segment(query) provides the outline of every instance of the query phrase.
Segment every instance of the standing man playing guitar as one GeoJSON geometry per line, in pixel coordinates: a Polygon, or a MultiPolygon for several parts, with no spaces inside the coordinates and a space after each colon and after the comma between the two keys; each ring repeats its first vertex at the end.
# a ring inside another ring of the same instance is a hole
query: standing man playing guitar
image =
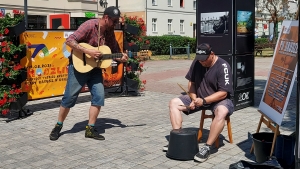
{"type": "MultiPolygon", "coordinates": [[[[104,106],[104,98],[105,96],[103,83],[102,70],[97,67],[86,73],[80,73],[75,69],[73,63],[71,55],[69,58],[70,62],[68,68],[68,78],[64,94],[59,111],[58,117],[58,121],[54,128],[50,134],[50,140],[56,140],[59,138],[63,123],[69,112],[71,107],[73,107],[83,86],[87,84],[91,93],[92,98],[91,101],[91,105],[89,111],[89,119],[88,123],[86,127],[85,138],[92,138],[98,140],[105,140],[105,137],[101,135],[96,131],[95,126],[96,120],[100,112],[101,106],[104,106]]],[[[101,59],[102,55],[100,51],[95,49],[96,48],[90,49],[86,48],[78,43],[86,43],[94,47],[97,47],[101,45],[106,45],[111,48],[112,53],[119,53],[120,51],[118,44],[115,38],[114,31],[115,25],[119,22],[120,12],[117,7],[112,6],[105,9],[103,17],[98,19],[91,19],[85,22],[72,34],[66,39],[66,44],[72,48],[72,53],[75,51],[91,56],[97,60],[101,59]]],[[[116,61],[123,62],[127,61],[128,57],[124,52],[122,58],[115,59],[116,61]]]]}

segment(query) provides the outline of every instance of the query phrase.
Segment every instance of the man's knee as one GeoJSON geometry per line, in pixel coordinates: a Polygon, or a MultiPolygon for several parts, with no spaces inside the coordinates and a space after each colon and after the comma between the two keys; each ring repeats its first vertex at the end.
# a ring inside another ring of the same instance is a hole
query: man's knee
{"type": "Polygon", "coordinates": [[[228,108],[223,105],[219,105],[215,110],[214,112],[215,118],[215,119],[220,120],[225,120],[226,116],[227,116],[229,111],[228,112],[228,108]]]}

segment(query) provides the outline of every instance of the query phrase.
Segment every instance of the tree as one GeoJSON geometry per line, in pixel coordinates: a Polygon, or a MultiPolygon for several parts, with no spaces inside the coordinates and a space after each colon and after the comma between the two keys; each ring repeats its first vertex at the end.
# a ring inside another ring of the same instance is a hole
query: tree
{"type": "MultiPolygon", "coordinates": [[[[268,18],[269,22],[274,22],[273,33],[274,38],[272,40],[273,43],[275,43],[277,39],[278,35],[278,23],[284,20],[285,19],[291,20],[296,18],[297,13],[290,10],[289,11],[290,5],[290,3],[296,3],[298,6],[298,2],[299,0],[294,1],[284,0],[256,0],[256,5],[255,3],[257,15],[258,14],[269,14],[270,16],[270,18],[268,18]]],[[[256,21],[261,20],[263,20],[264,19],[256,18],[256,21]]]]}

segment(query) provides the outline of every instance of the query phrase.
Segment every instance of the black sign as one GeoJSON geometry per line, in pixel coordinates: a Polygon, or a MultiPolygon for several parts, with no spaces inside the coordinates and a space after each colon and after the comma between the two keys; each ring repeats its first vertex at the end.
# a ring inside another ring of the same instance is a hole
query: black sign
{"type": "Polygon", "coordinates": [[[222,55],[229,54],[233,53],[232,36],[232,27],[233,29],[232,18],[233,8],[232,1],[208,0],[210,1],[204,0],[197,0],[197,14],[196,18],[197,26],[197,44],[205,43],[209,43],[212,47],[214,52],[219,55],[222,54],[222,55]]]}
{"type": "Polygon", "coordinates": [[[234,104],[235,110],[238,110],[246,107],[253,106],[254,104],[254,88],[251,88],[247,89],[238,91],[234,91],[234,104]]]}
{"type": "Polygon", "coordinates": [[[235,63],[234,70],[234,81],[235,81],[234,85],[234,89],[237,90],[242,90],[248,88],[253,88],[254,86],[254,55],[237,55],[236,57],[235,55],[235,60],[234,65],[235,63]]]}

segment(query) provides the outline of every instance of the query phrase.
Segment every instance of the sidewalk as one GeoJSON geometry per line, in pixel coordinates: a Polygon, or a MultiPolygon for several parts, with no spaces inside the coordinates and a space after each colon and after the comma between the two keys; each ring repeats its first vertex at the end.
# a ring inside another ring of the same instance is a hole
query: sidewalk
{"type": "MultiPolygon", "coordinates": [[[[108,94],[96,124],[98,131],[106,137],[106,141],[100,141],[84,138],[85,128],[88,117],[88,108],[90,104],[90,93],[81,94],[76,105],[70,112],[64,124],[61,137],[56,141],[50,141],[48,137],[57,120],[57,116],[61,97],[52,98],[28,102],[26,107],[35,113],[24,119],[13,121],[9,123],[0,122],[0,136],[1,140],[0,149],[0,167],[5,169],[14,168],[102,168],[134,168],[138,169],[149,168],[165,169],[170,168],[216,168],[223,169],[240,160],[250,161],[255,159],[254,155],[249,153],[252,142],[248,137],[248,132],[252,133],[256,131],[260,116],[257,110],[266,81],[272,58],[256,58],[255,63],[255,106],[236,111],[231,117],[234,144],[229,144],[226,126],[221,134],[220,149],[214,149],[209,159],[203,163],[199,163],[192,161],[179,161],[168,159],[162,149],[167,143],[167,138],[171,129],[168,112],[168,103],[170,99],[178,96],[182,92],[177,83],[187,86],[187,82],[184,78],[192,60],[147,61],[145,65],[147,70],[142,74],[142,78],[147,80],[146,91],[142,97],[119,97],[114,94],[108,94]]],[[[290,134],[295,130],[296,92],[292,93],[283,124],[280,128],[281,134],[290,134]]],[[[199,127],[200,111],[189,116],[183,116],[183,127],[196,129],[199,127]]],[[[205,120],[203,141],[206,141],[209,130],[210,120],[205,120]]],[[[260,131],[270,131],[263,124],[260,131]]]]}

